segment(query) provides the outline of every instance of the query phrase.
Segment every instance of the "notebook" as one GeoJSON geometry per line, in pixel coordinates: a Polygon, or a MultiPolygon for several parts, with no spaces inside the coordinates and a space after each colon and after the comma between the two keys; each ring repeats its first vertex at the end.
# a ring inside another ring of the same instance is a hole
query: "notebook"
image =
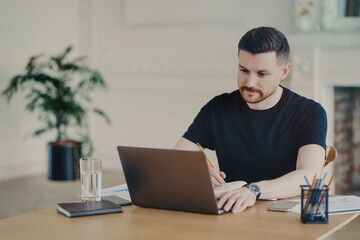
{"type": "Polygon", "coordinates": [[[153,208],[212,214],[220,214],[225,211],[217,209],[215,194],[212,185],[205,156],[202,152],[167,149],[146,148],[138,147],[118,146],[118,151],[131,199],[134,205],[153,208]]]}
{"type": "Polygon", "coordinates": [[[100,201],[76,202],[60,203],[58,203],[58,207],[57,210],[58,212],[63,214],[68,217],[75,217],[86,216],[104,214],[113,213],[117,213],[122,212],[122,207],[110,201],[102,200],[100,201]]]}

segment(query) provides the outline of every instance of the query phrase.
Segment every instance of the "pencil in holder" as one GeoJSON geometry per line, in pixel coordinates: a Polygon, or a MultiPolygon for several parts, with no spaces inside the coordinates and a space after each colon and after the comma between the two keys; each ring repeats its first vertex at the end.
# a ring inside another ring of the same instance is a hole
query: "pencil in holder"
{"type": "Polygon", "coordinates": [[[328,190],[325,185],[320,189],[310,189],[310,187],[306,185],[301,185],[301,220],[303,223],[318,224],[328,224],[328,190]]]}

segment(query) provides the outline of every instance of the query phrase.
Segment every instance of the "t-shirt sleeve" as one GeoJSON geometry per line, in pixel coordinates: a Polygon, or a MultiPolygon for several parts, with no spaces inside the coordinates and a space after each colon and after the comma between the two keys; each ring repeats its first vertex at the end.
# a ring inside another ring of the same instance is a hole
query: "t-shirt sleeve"
{"type": "Polygon", "coordinates": [[[315,103],[309,111],[304,115],[304,119],[302,128],[300,132],[300,147],[310,144],[317,144],[321,146],[326,150],[326,144],[327,122],[327,118],[326,113],[321,104],[315,103]]]}
{"type": "Polygon", "coordinates": [[[198,143],[202,146],[211,150],[214,150],[214,146],[213,141],[211,137],[212,136],[211,131],[211,120],[212,122],[211,114],[211,109],[212,101],[210,101],[203,107],[202,108],[195,118],[192,123],[184,134],[183,137],[194,143],[198,143]]]}

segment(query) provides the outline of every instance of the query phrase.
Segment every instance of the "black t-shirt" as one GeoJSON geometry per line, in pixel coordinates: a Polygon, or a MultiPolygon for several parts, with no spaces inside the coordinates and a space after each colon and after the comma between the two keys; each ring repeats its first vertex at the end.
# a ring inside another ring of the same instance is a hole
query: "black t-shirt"
{"type": "Polygon", "coordinates": [[[238,90],[220,95],[215,97],[206,104],[198,114],[183,137],[195,143],[199,143],[204,147],[215,151],[218,159],[220,168],[227,176],[226,181],[243,180],[249,182],[274,179],[295,170],[298,151],[302,146],[310,144],[317,144],[326,149],[325,141],[327,129],[327,123],[326,114],[322,106],[314,101],[301,96],[283,87],[283,93],[278,103],[272,108],[265,110],[253,110],[249,108],[238,90]]]}

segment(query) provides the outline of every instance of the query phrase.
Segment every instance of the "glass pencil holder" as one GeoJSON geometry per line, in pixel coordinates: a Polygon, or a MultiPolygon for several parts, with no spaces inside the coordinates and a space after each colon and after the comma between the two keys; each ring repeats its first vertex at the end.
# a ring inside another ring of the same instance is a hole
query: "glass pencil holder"
{"type": "Polygon", "coordinates": [[[310,187],[306,185],[301,185],[301,222],[309,224],[328,224],[328,190],[325,185],[320,189],[310,189],[310,187]]]}

